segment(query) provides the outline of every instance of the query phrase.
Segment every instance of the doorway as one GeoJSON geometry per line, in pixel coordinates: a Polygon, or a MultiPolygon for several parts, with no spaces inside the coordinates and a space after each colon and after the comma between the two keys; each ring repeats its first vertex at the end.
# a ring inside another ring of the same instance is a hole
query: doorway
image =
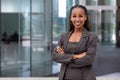
{"type": "Polygon", "coordinates": [[[47,76],[52,75],[52,68],[51,51],[52,31],[51,16],[52,6],[51,8],[52,2],[51,0],[1,0],[1,15],[0,19],[1,21],[0,28],[1,32],[0,36],[1,40],[1,52],[0,50],[1,56],[1,67],[0,69],[1,73],[1,77],[28,77],[32,76],[34,77],[47,76]]]}
{"type": "Polygon", "coordinates": [[[89,13],[90,23],[90,25],[91,29],[94,33],[95,31],[98,36],[99,42],[103,45],[115,45],[116,43],[116,38],[115,33],[116,35],[116,29],[115,31],[116,27],[116,15],[115,10],[111,9],[112,10],[107,9],[109,10],[105,9],[104,11],[104,9],[100,9],[94,10],[90,9],[88,13],[89,13]]]}

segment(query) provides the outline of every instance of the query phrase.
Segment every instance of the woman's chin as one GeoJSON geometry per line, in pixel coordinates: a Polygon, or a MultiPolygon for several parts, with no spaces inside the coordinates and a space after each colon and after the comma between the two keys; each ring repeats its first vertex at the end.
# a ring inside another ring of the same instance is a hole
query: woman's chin
{"type": "Polygon", "coordinates": [[[81,26],[75,26],[75,28],[81,28],[81,26]]]}
{"type": "Polygon", "coordinates": [[[83,29],[85,27],[81,26],[75,26],[76,29],[83,29]]]}

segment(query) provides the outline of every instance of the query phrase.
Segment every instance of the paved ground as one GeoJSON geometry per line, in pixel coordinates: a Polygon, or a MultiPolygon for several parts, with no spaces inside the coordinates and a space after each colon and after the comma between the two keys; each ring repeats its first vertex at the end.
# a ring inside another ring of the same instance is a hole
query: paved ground
{"type": "Polygon", "coordinates": [[[99,44],[98,46],[96,59],[95,62],[94,66],[95,72],[97,76],[100,76],[113,73],[118,72],[120,72],[120,48],[116,48],[116,47],[111,45],[109,46],[102,46],[99,44]]]}
{"type": "MultiPolygon", "coordinates": [[[[9,78],[0,78],[0,80],[58,80],[58,77],[38,77],[24,78],[13,78],[7,77],[9,78]]],[[[98,75],[97,80],[120,80],[120,72],[116,72],[116,73],[109,74],[101,76],[99,76],[98,75]]]]}
{"type": "MultiPolygon", "coordinates": [[[[54,77],[50,78],[1,78],[0,80],[58,80],[58,78],[57,77],[54,77]]],[[[97,80],[120,80],[120,77],[98,77],[97,80]]]]}

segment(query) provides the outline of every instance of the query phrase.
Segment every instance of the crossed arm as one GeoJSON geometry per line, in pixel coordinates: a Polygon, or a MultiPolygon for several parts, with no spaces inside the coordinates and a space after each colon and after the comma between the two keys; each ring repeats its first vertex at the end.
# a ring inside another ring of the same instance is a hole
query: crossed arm
{"type": "Polygon", "coordinates": [[[88,65],[91,65],[93,62],[96,55],[97,41],[97,36],[93,35],[95,36],[92,36],[91,40],[89,42],[87,49],[87,51],[82,53],[76,54],[67,54],[65,53],[63,48],[61,47],[60,46],[60,45],[57,46],[52,55],[53,55],[53,59],[58,62],[63,63],[69,63],[69,66],[74,67],[80,67],[88,65]]]}
{"type": "MultiPolygon", "coordinates": [[[[72,57],[73,61],[75,59],[83,58],[82,57],[86,56],[86,52],[84,52],[80,54],[73,54],[72,57]]],[[[58,54],[63,54],[64,56],[65,53],[63,48],[59,46],[57,46],[57,50],[56,50],[58,54]]]]}

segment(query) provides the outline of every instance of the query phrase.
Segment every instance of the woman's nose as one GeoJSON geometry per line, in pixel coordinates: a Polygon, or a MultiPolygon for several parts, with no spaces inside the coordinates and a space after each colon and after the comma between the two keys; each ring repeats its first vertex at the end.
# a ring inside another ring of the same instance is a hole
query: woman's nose
{"type": "Polygon", "coordinates": [[[80,20],[80,18],[78,17],[76,17],[76,20],[80,20]]]}

